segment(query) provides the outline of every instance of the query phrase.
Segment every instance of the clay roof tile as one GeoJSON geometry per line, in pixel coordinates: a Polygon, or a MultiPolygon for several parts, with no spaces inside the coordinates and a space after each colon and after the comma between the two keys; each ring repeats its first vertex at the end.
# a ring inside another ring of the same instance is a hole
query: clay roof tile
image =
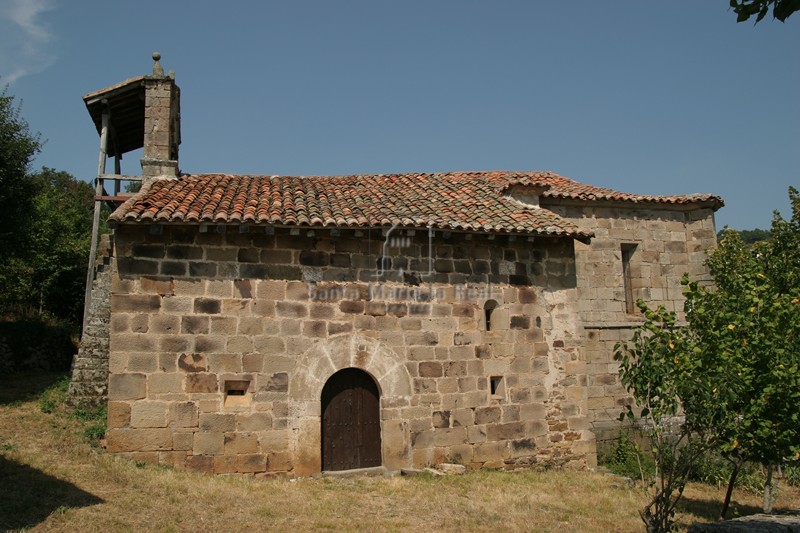
{"type": "Polygon", "coordinates": [[[586,239],[592,236],[591,231],[581,228],[546,209],[529,207],[506,196],[505,190],[517,185],[541,187],[543,198],[621,202],[683,204],[702,202],[717,208],[723,204],[720,198],[711,195],[653,196],[634,195],[582,184],[550,172],[515,172],[493,171],[387,175],[329,176],[308,177],[231,175],[214,174],[185,176],[175,179],[153,181],[116,210],[108,219],[119,224],[147,222],[180,223],[253,223],[257,224],[353,227],[399,226],[469,231],[555,235],[586,239]]]}

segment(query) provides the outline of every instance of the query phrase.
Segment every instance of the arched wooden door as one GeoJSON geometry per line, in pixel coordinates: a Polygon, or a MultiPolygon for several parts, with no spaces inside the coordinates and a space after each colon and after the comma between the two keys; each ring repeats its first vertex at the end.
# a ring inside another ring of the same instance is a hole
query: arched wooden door
{"type": "Polygon", "coordinates": [[[322,470],[344,470],[377,466],[381,465],[381,449],[379,391],[375,381],[365,372],[355,368],[347,368],[337,372],[329,378],[322,391],[322,426],[321,430],[322,450],[322,470]]]}

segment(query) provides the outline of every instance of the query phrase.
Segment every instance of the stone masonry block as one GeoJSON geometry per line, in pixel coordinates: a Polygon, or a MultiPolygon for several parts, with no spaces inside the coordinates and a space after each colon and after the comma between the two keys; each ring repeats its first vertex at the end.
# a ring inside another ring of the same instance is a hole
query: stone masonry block
{"type": "Polygon", "coordinates": [[[190,349],[190,345],[191,337],[187,335],[182,336],[176,335],[170,335],[168,336],[163,336],[159,339],[158,346],[160,351],[173,353],[185,352],[190,349]]]}
{"type": "Polygon", "coordinates": [[[223,414],[209,413],[207,414],[200,414],[199,419],[199,426],[201,431],[222,432],[233,432],[236,428],[236,415],[232,414],[223,414]]]}
{"type": "Polygon", "coordinates": [[[443,375],[442,363],[436,362],[421,362],[419,365],[419,376],[424,378],[439,377],[443,375]]]}
{"type": "Polygon", "coordinates": [[[161,297],[157,295],[133,295],[125,294],[123,295],[112,295],[112,313],[119,312],[154,312],[161,308],[161,297]]]}
{"type": "Polygon", "coordinates": [[[491,441],[508,440],[523,438],[525,437],[525,422],[509,422],[511,423],[497,424],[493,424],[487,425],[487,440],[491,441]]]}
{"type": "Polygon", "coordinates": [[[158,359],[156,355],[151,353],[132,353],[128,355],[127,371],[132,372],[150,373],[156,371],[158,364],[158,359]]]}
{"type": "Polygon", "coordinates": [[[221,300],[214,298],[196,298],[194,304],[194,312],[200,314],[216,314],[220,313],[222,306],[221,300]]]}
{"type": "Polygon", "coordinates": [[[154,315],[150,317],[149,330],[150,333],[171,335],[179,332],[180,328],[180,319],[178,316],[168,315],[154,315]]]}
{"type": "Polygon", "coordinates": [[[189,297],[183,297],[173,296],[162,299],[162,312],[169,313],[173,313],[181,315],[190,313],[193,306],[193,300],[189,297]]]}
{"type": "Polygon", "coordinates": [[[146,394],[146,378],[144,374],[112,374],[109,378],[109,400],[136,400],[145,398],[146,394]]]}
{"type": "Polygon", "coordinates": [[[264,320],[259,317],[243,317],[239,319],[238,328],[230,333],[226,330],[225,334],[235,334],[251,336],[256,335],[260,335],[264,333],[264,320]]]}
{"type": "Polygon", "coordinates": [[[178,361],[178,368],[183,371],[192,373],[197,372],[204,372],[208,370],[208,361],[206,355],[198,353],[184,353],[179,356],[178,361]]]}
{"type": "Polygon", "coordinates": [[[272,428],[272,414],[267,412],[260,412],[262,413],[244,414],[237,415],[236,422],[236,428],[238,431],[249,432],[262,432],[272,428]]]}
{"type": "Polygon", "coordinates": [[[276,305],[276,313],[278,317],[301,318],[307,316],[308,311],[305,304],[297,302],[279,301],[276,305]]]}
{"type": "Polygon", "coordinates": [[[209,455],[191,455],[186,457],[185,464],[185,468],[190,471],[209,475],[214,473],[214,457],[209,455]]]}
{"type": "Polygon", "coordinates": [[[340,302],[339,307],[340,311],[344,313],[355,314],[360,314],[364,313],[365,309],[365,302],[361,301],[349,300],[344,300],[340,302]]]}
{"type": "Polygon", "coordinates": [[[257,435],[254,433],[241,433],[234,432],[230,433],[226,433],[224,440],[224,453],[229,455],[234,454],[253,454],[258,453],[259,445],[257,435]]]}
{"type": "Polygon", "coordinates": [[[157,350],[157,340],[154,336],[143,333],[136,333],[124,334],[120,333],[114,335],[111,339],[111,349],[117,351],[121,349],[133,352],[148,352],[157,350]]]}
{"type": "Polygon", "coordinates": [[[215,335],[236,335],[237,330],[238,319],[233,316],[212,316],[210,319],[210,334],[215,335]]]}
{"type": "Polygon", "coordinates": [[[111,326],[110,330],[115,333],[120,332],[125,332],[129,331],[129,315],[119,313],[115,314],[111,317],[111,326]]]}
{"type": "Polygon", "coordinates": [[[273,300],[277,300],[279,301],[285,299],[285,290],[286,284],[282,281],[267,280],[257,281],[256,293],[256,297],[260,299],[273,300]]]}
{"type": "Polygon", "coordinates": [[[175,431],[173,434],[173,442],[174,450],[178,451],[182,451],[193,450],[194,431],[175,431]]]}
{"type": "Polygon", "coordinates": [[[110,429],[107,433],[108,452],[118,452],[171,450],[173,445],[172,430],[164,428],[155,428],[153,429],[110,429]]]}
{"type": "Polygon", "coordinates": [[[183,316],[181,319],[181,332],[189,334],[205,334],[209,333],[209,317],[205,316],[193,316],[183,316]]]}
{"type": "Polygon", "coordinates": [[[259,373],[263,370],[264,366],[264,355],[260,353],[249,353],[242,355],[242,371],[247,372],[252,372],[259,373]]]}
{"type": "Polygon", "coordinates": [[[107,403],[108,415],[108,428],[123,428],[130,425],[131,407],[128,402],[111,401],[107,403]]]}
{"type": "Polygon", "coordinates": [[[287,392],[289,380],[288,373],[284,372],[279,372],[271,375],[269,377],[266,384],[262,389],[268,392],[287,392]]]}
{"type": "Polygon", "coordinates": [[[213,455],[222,454],[224,450],[224,434],[221,432],[202,431],[195,433],[193,441],[193,454],[198,455],[213,455]]]}
{"type": "Polygon", "coordinates": [[[168,415],[169,423],[171,427],[182,427],[189,428],[198,426],[198,405],[194,402],[173,402],[169,404],[168,415]]]}
{"type": "Polygon", "coordinates": [[[184,379],[184,391],[188,393],[213,393],[218,391],[218,379],[215,374],[201,373],[194,373],[190,374],[187,374],[184,379]]]}
{"type": "Polygon", "coordinates": [[[203,353],[219,353],[225,351],[225,336],[209,335],[200,335],[195,338],[195,351],[203,353]]]}
{"type": "Polygon", "coordinates": [[[238,460],[236,455],[215,455],[213,458],[213,470],[215,474],[232,474],[237,472],[237,462],[238,460]]]}
{"type": "Polygon", "coordinates": [[[475,424],[489,424],[498,423],[501,418],[501,408],[493,406],[491,407],[482,407],[475,409],[475,424]]]}
{"type": "Polygon", "coordinates": [[[246,473],[252,473],[263,472],[267,470],[267,456],[260,454],[244,454],[242,455],[237,455],[237,472],[246,473]]]}
{"type": "Polygon", "coordinates": [[[168,403],[160,401],[136,401],[131,406],[131,426],[135,428],[163,428],[167,426],[167,415],[168,403]]]}
{"type": "Polygon", "coordinates": [[[237,353],[226,353],[222,354],[212,354],[208,355],[209,367],[210,372],[220,374],[218,373],[231,372],[241,372],[242,366],[241,354],[237,353]]]}
{"type": "Polygon", "coordinates": [[[206,283],[205,292],[206,296],[217,298],[231,298],[234,293],[234,282],[230,280],[207,280],[206,283]]]}

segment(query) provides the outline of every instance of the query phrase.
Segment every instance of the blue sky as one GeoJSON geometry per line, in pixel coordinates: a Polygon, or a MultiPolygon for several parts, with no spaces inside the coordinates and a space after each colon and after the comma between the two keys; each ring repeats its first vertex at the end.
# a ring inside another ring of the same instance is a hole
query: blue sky
{"type": "MultiPolygon", "coordinates": [[[[33,165],[54,167],[90,181],[96,173],[98,138],[80,96],[133,76],[150,73],[152,51],[159,50],[165,70],[173,69],[182,91],[182,138],[180,164],[182,171],[306,175],[472,170],[550,170],[586,183],[641,194],[715,193],[728,204],[717,215],[717,223],[739,229],[768,228],[773,209],[789,215],[788,185],[800,186],[800,13],[783,24],[768,18],[757,25],[736,22],[727,0],[619,1],[380,1],[189,1],[0,0],[0,83],[23,102],[22,115],[47,143],[33,165]]],[[[139,174],[138,153],[123,159],[124,173],[139,174]]]]}

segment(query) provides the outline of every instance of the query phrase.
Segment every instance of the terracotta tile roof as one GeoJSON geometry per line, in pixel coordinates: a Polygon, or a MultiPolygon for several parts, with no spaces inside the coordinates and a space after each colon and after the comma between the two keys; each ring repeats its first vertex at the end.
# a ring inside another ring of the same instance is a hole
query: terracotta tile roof
{"type": "MultiPolygon", "coordinates": [[[[716,210],[724,205],[722,198],[709,194],[697,194],[664,196],[654,195],[640,195],[620,192],[610,189],[598,187],[577,182],[571,179],[549,172],[543,172],[535,184],[540,184],[550,185],[549,189],[542,195],[546,198],[562,198],[589,201],[596,201],[601,200],[640,203],[667,204],[681,204],[704,203],[716,210]]],[[[521,173],[521,180],[529,180],[527,173],[521,173]]],[[[534,184],[534,183],[521,181],[520,184],[534,184]]]]}
{"type": "Polygon", "coordinates": [[[591,231],[581,228],[546,209],[528,207],[506,196],[503,191],[512,185],[535,185],[549,188],[545,196],[587,199],[606,199],[681,203],[697,201],[694,197],[642,197],[586,186],[549,172],[504,172],[500,171],[318,177],[264,176],[208,174],[152,181],[108,217],[111,223],[179,223],[256,224],[290,226],[345,227],[349,228],[390,226],[396,224],[413,228],[433,227],[437,229],[451,230],[567,236],[584,240],[593,236],[591,231]]]}

